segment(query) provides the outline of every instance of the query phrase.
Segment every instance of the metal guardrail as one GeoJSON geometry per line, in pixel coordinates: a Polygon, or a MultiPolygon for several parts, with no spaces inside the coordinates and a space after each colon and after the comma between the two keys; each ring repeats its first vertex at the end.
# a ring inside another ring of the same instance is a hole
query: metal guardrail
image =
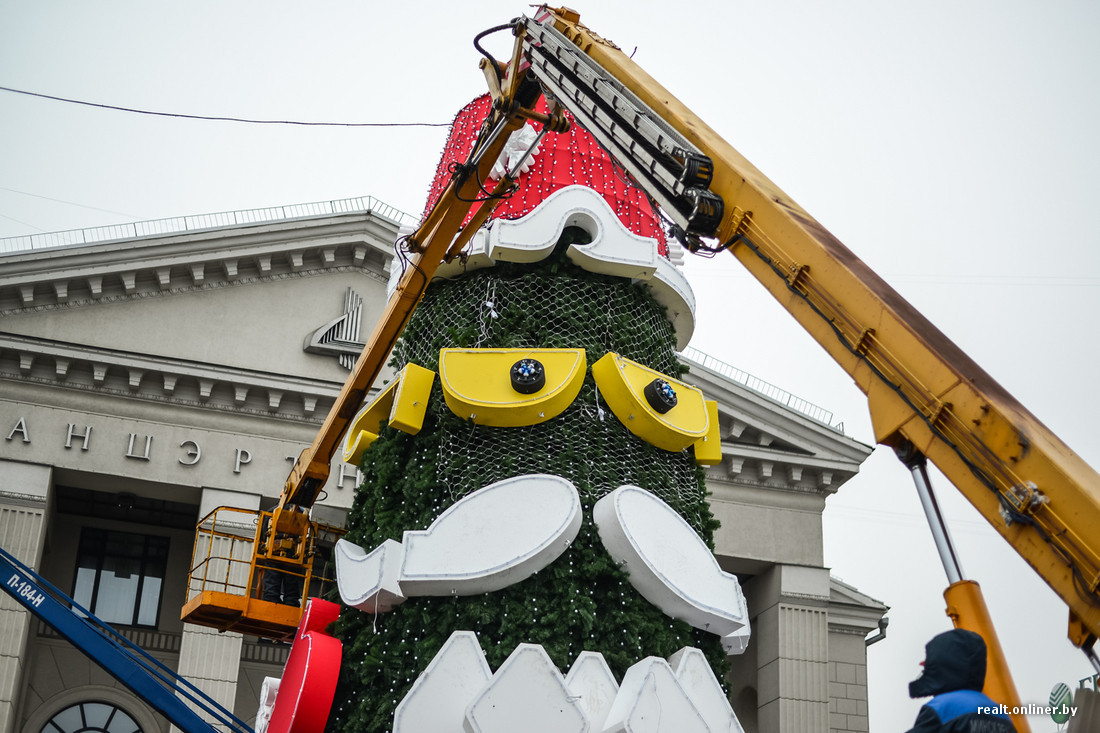
{"type": "Polygon", "coordinates": [[[832,423],[834,416],[832,412],[794,395],[789,392],[692,347],[687,347],[680,353],[683,357],[719,374],[838,432],[844,434],[844,422],[832,423]]]}
{"type": "Polygon", "coordinates": [[[188,574],[187,599],[208,590],[239,596],[248,596],[253,583],[252,563],[261,515],[259,511],[232,507],[217,507],[201,520],[196,529],[194,544],[192,566],[188,574]]]}
{"type": "Polygon", "coordinates": [[[151,220],[97,227],[4,238],[0,238],[0,254],[57,247],[100,243],[102,242],[181,233],[223,227],[347,213],[371,213],[398,224],[418,224],[418,218],[370,196],[256,209],[251,209],[151,220]]]}
{"type": "MultiPolygon", "coordinates": [[[[192,557],[192,565],[188,573],[187,601],[208,590],[243,597],[256,597],[262,587],[262,575],[272,565],[256,560],[264,555],[256,550],[266,529],[271,528],[272,512],[223,506],[215,509],[201,519],[196,528],[192,557]]],[[[313,561],[320,556],[319,548],[322,542],[330,546],[343,534],[343,530],[319,523],[311,523],[311,528],[303,541],[302,556],[306,559],[281,566],[280,573],[299,577],[302,581],[303,596],[301,604],[310,596],[320,596],[334,584],[335,578],[330,576],[328,565],[313,561]]]]}

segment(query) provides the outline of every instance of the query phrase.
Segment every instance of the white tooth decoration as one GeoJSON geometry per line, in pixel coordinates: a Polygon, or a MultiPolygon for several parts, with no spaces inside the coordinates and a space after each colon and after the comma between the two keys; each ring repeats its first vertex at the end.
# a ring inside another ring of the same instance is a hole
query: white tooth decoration
{"type": "MultiPolygon", "coordinates": [[[[657,249],[657,239],[636,235],[624,226],[618,218],[613,215],[605,200],[601,196],[600,201],[612,217],[603,219],[596,219],[595,223],[600,225],[592,241],[587,244],[572,244],[566,253],[570,260],[587,271],[615,276],[648,279],[656,272],[660,258],[657,249]],[[611,225],[607,229],[601,225],[604,220],[611,225]]],[[[583,222],[576,222],[587,231],[592,227],[583,222]]]]}
{"type": "Polygon", "coordinates": [[[475,634],[469,631],[458,631],[453,633],[427,667],[420,675],[395,711],[393,733],[462,733],[465,712],[477,695],[492,680],[492,674],[475,634]]]}
{"type": "Polygon", "coordinates": [[[685,647],[669,657],[668,661],[682,689],[698,710],[711,731],[726,733],[744,733],[744,730],[732,709],[724,692],[702,652],[695,648],[685,647]]]}
{"type": "Polygon", "coordinates": [[[361,547],[346,540],[339,539],[334,550],[339,593],[344,604],[372,613],[386,612],[405,601],[398,581],[404,550],[403,545],[393,540],[387,540],[372,552],[368,553],[361,547]]]}
{"type": "Polygon", "coordinates": [[[344,603],[372,612],[384,612],[412,596],[473,595],[502,589],[526,579],[559,557],[577,536],[582,520],[580,497],[572,483],[561,477],[544,474],[530,474],[499,481],[470,494],[444,511],[425,531],[405,531],[402,544],[389,539],[370,553],[352,543],[341,540],[336,547],[337,583],[344,603]]]}
{"type": "Polygon", "coordinates": [[[604,724],[618,691],[619,687],[602,654],[597,652],[583,651],[579,655],[566,676],[565,683],[571,695],[575,697],[591,724],[591,730],[598,733],[603,730],[604,724]]]}
{"type": "Polygon", "coordinates": [[[542,261],[550,255],[566,222],[558,218],[546,217],[545,220],[537,216],[545,202],[524,217],[514,220],[495,219],[489,226],[488,251],[489,258],[495,262],[507,262],[530,263],[542,261]]]}
{"type": "Polygon", "coordinates": [[[712,733],[698,710],[680,685],[668,662],[656,657],[649,657],[628,668],[605,724],[603,733],[712,733]]]}
{"type": "Polygon", "coordinates": [[[749,620],[746,602],[736,576],[724,572],[702,540],[680,515],[655,495],[635,486],[625,485],[598,500],[592,512],[601,540],[611,556],[624,567],[630,583],[644,598],[670,616],[685,621],[694,627],[723,637],[723,646],[729,654],[743,652],[749,637],[749,620]]]}
{"type": "Polygon", "coordinates": [[[651,657],[631,666],[619,687],[601,653],[582,651],[564,679],[541,645],[520,644],[495,673],[491,674],[475,633],[468,631],[454,632],[396,709],[393,733],[458,733],[592,733],[744,733],[701,651],[685,647],[667,660],[651,657]]]}
{"type": "Polygon", "coordinates": [[[566,686],[564,679],[541,645],[520,644],[496,672],[492,680],[475,698],[467,710],[464,722],[465,733],[514,733],[521,730],[525,733],[590,733],[590,724],[583,711],[566,686]]]}

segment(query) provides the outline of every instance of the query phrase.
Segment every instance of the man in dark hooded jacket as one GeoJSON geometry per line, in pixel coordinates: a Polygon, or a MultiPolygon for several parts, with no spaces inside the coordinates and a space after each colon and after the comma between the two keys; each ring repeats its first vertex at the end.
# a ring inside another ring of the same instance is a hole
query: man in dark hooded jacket
{"type": "Polygon", "coordinates": [[[955,629],[935,636],[926,646],[926,656],[922,675],[908,686],[912,698],[934,696],[932,700],[921,707],[914,726],[908,733],[1015,733],[1015,728],[1007,716],[987,711],[1000,707],[982,692],[986,670],[986,645],[980,634],[962,629],[955,629]]]}

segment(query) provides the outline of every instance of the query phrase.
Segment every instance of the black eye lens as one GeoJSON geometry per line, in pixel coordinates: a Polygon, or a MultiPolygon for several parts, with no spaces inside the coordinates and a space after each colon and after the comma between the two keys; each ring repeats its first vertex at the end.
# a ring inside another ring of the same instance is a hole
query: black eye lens
{"type": "Polygon", "coordinates": [[[513,389],[520,394],[532,394],[543,388],[546,380],[544,367],[538,360],[528,358],[517,361],[512,367],[510,371],[511,384],[513,389]]]}
{"type": "Polygon", "coordinates": [[[648,403],[654,410],[660,414],[664,414],[676,406],[677,402],[676,392],[673,388],[666,380],[658,378],[646,385],[643,391],[645,397],[648,403]]]}

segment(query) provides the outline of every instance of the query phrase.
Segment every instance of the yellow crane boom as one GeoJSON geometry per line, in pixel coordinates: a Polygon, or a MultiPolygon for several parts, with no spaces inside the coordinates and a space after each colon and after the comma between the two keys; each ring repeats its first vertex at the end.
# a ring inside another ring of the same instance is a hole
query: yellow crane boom
{"type": "MultiPolygon", "coordinates": [[[[552,25],[576,47],[708,157],[714,170],[709,189],[725,204],[721,220],[709,235],[741,262],[844,369],[867,396],[876,441],[896,449],[910,443],[930,459],[1069,606],[1073,618],[1072,641],[1083,647],[1100,633],[1100,476],[898,293],[713,130],[616,47],[581,24],[575,12],[549,9],[542,26],[552,25]]],[[[569,100],[558,100],[573,112],[569,100]]]]}

